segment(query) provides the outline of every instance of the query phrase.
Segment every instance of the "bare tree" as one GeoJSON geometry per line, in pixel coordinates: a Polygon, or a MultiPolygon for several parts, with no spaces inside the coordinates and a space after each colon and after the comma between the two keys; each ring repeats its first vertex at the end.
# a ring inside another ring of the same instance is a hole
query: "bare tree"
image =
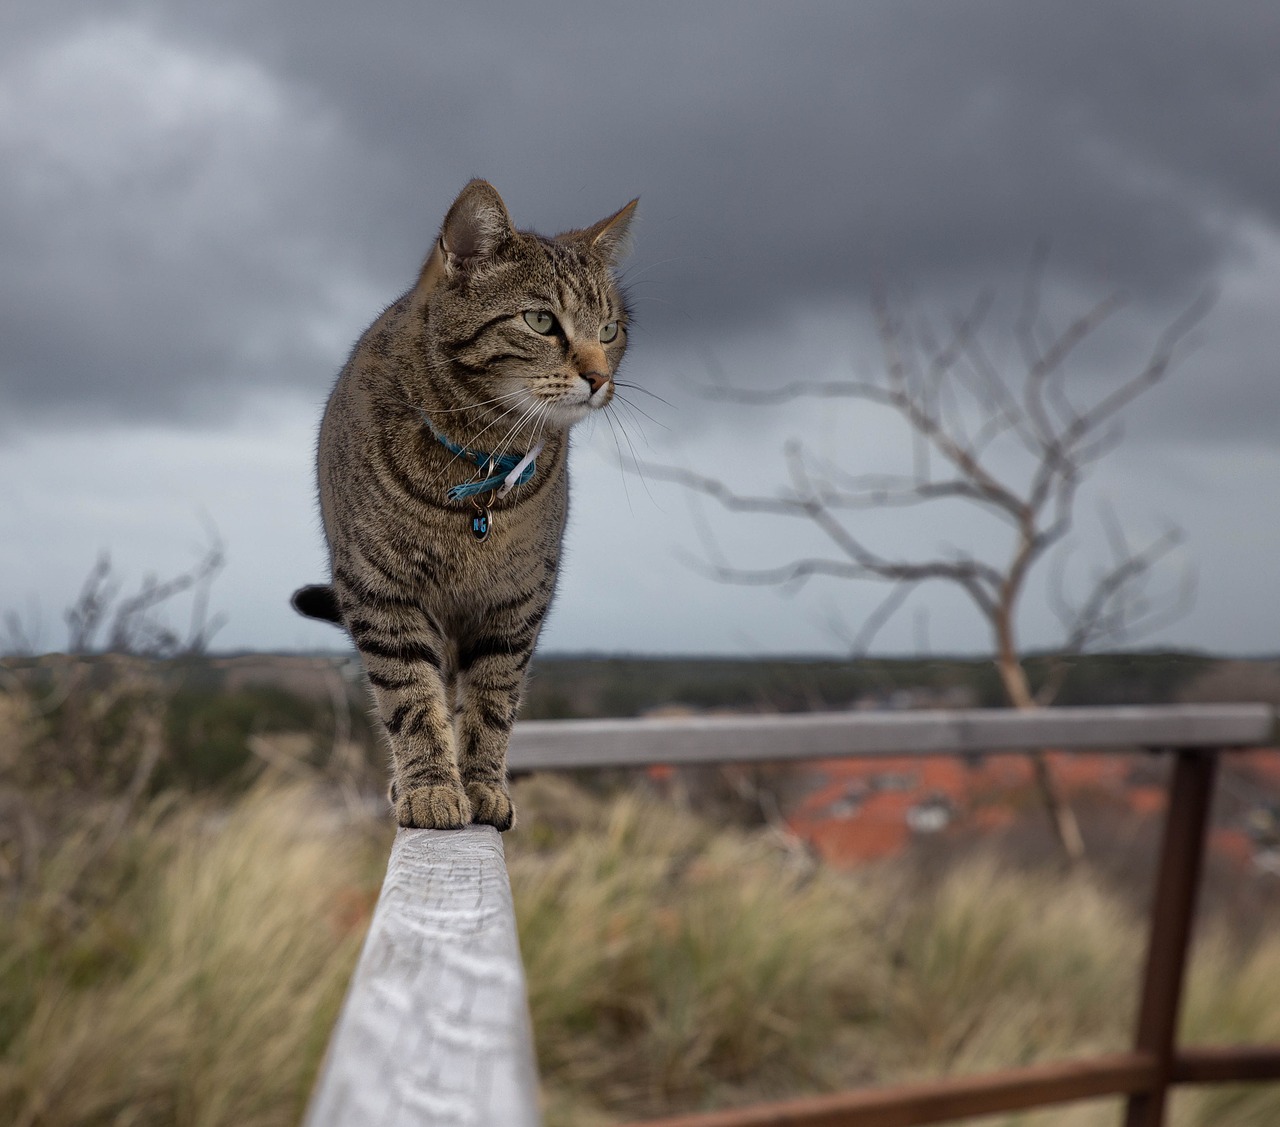
{"type": "Polygon", "coordinates": [[[145,577],[136,593],[120,598],[120,582],[114,577],[109,554],[101,554],[87,577],[79,596],[65,614],[68,630],[68,653],[85,654],[97,648],[100,632],[106,627],[105,650],[112,653],[161,658],[205,653],[214,634],[225,622],[225,616],[208,614],[208,597],[213,581],[225,565],[225,549],[215,533],[198,562],[187,571],[162,581],[152,574],[145,577]],[[189,625],[184,632],[178,632],[157,615],[159,609],[189,591],[193,594],[189,625]]]}
{"type": "Polygon", "coordinates": [[[79,594],[64,614],[68,630],[66,654],[36,657],[35,631],[27,630],[16,613],[6,614],[0,642],[9,652],[28,656],[0,662],[0,688],[15,711],[23,716],[31,747],[0,749],[0,796],[9,781],[24,787],[43,782],[91,793],[119,793],[116,809],[109,820],[107,837],[112,839],[150,783],[165,751],[164,726],[169,702],[179,686],[183,673],[165,660],[203,654],[223,617],[207,613],[211,585],[224,565],[224,548],[213,531],[200,559],[188,570],[166,580],[146,576],[133,594],[124,594],[107,555],[102,553],[90,571],[79,594]],[[184,631],[169,626],[162,614],[176,598],[191,594],[190,619],[184,631]]]}
{"type": "MultiPolygon", "coordinates": [[[[716,579],[730,583],[795,587],[818,575],[889,582],[891,590],[851,642],[854,653],[863,653],[874,635],[923,582],[944,581],[963,591],[989,626],[998,674],[1010,706],[1027,709],[1050,703],[1063,685],[1069,655],[1130,640],[1184,613],[1191,588],[1153,594],[1150,586],[1156,567],[1182,539],[1176,527],[1137,547],[1129,542],[1114,518],[1105,519],[1112,559],[1097,571],[1082,598],[1070,599],[1060,566],[1051,598],[1066,633],[1048,678],[1033,692],[1017,634],[1017,615],[1030,573],[1072,530],[1079,487],[1090,469],[1118,444],[1123,409],[1163,379],[1188,331],[1205,315],[1211,299],[1201,297],[1161,333],[1144,365],[1086,406],[1068,386],[1067,361],[1121,306],[1116,296],[1100,301],[1058,332],[1050,328],[1040,306],[1040,269],[1034,270],[1013,331],[1021,354],[1021,373],[1012,383],[992,360],[982,338],[994,299],[985,293],[939,337],[925,321],[900,315],[882,292],[875,299],[876,322],[885,360],[883,372],[871,379],[792,383],[766,391],[716,385],[715,397],[764,406],[796,400],[856,400],[876,405],[904,422],[912,443],[912,473],[850,473],[797,439],[784,445],[787,482],[775,495],[744,494],[720,479],[672,465],[645,464],[644,471],[712,498],[727,510],[799,520],[820,531],[834,551],[769,567],[738,567],[718,559],[699,565],[716,579]],[[868,545],[854,528],[854,514],[871,509],[928,507],[958,500],[969,502],[1008,525],[1012,549],[1001,559],[953,548],[924,559],[897,559],[868,545]]],[[[1043,754],[1035,756],[1037,778],[1064,851],[1074,861],[1085,853],[1078,827],[1043,754]]]]}
{"type": "MultiPolygon", "coordinates": [[[[67,881],[78,879],[109,852],[147,792],[166,753],[168,709],[184,675],[180,664],[165,660],[204,653],[222,618],[208,615],[209,589],[224,563],[224,550],[213,529],[208,544],[193,567],[169,579],[145,578],[133,594],[125,594],[106,553],[99,557],[64,617],[68,628],[66,653],[37,656],[38,620],[29,629],[16,612],[5,613],[0,631],[0,650],[17,656],[0,659],[0,720],[9,719],[0,734],[0,847],[12,860],[6,876],[14,882],[32,882],[39,870],[38,858],[72,821],[89,844],[67,881]],[[180,595],[193,596],[187,628],[171,628],[163,615],[180,595]]],[[[0,887],[5,883],[4,866],[0,866],[0,887]]]]}

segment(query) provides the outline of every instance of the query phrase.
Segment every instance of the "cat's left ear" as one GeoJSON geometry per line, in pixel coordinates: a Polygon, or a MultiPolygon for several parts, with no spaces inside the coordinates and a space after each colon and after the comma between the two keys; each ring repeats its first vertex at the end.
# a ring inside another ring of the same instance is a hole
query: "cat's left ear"
{"type": "Polygon", "coordinates": [[[612,265],[616,265],[628,254],[630,226],[639,198],[631,201],[618,211],[588,228],[572,234],[570,238],[589,247],[612,265]]]}
{"type": "Polygon", "coordinates": [[[504,203],[496,190],[486,180],[474,179],[465,186],[448,211],[435,246],[423,266],[415,290],[417,300],[424,301],[445,280],[477,269],[490,260],[500,247],[516,234],[504,203]]]}
{"type": "Polygon", "coordinates": [[[515,232],[506,208],[497,191],[487,181],[476,179],[466,185],[447,213],[439,238],[439,246],[445,268],[450,274],[475,268],[490,258],[515,232]]]}

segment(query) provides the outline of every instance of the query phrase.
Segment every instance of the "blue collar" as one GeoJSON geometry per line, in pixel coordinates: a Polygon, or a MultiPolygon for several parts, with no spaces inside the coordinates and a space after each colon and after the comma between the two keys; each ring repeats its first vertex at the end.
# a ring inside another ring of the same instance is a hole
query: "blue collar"
{"type": "Polygon", "coordinates": [[[457,445],[438,430],[424,411],[418,412],[436,440],[453,454],[473,463],[479,468],[492,474],[480,480],[460,483],[449,488],[446,495],[452,502],[465,499],[503,487],[503,493],[517,485],[523,485],[533,478],[536,468],[535,456],[541,449],[541,443],[526,455],[508,453],[496,455],[470,449],[457,445]]]}

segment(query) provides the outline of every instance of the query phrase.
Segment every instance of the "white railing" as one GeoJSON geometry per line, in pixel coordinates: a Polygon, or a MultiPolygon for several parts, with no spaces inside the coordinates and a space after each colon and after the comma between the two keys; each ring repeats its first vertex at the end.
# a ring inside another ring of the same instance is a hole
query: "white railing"
{"type": "Polygon", "coordinates": [[[532,1127],[538,1123],[536,1067],[510,889],[500,836],[491,826],[473,826],[461,831],[399,830],[375,914],[305,1120],[312,1127],[391,1127],[395,1125],[504,1125],[532,1127]]]}

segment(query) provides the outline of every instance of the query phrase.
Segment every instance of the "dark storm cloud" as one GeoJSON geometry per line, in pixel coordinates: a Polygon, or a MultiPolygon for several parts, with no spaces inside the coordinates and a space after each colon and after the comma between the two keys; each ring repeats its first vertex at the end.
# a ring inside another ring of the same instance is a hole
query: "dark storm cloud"
{"type": "MultiPolygon", "coordinates": [[[[450,198],[470,175],[487,175],[504,194],[519,224],[555,230],[594,220],[639,193],[643,201],[632,277],[651,340],[712,348],[744,327],[780,322],[813,304],[861,301],[874,271],[951,299],[994,280],[1016,286],[1037,238],[1052,238],[1054,277],[1086,295],[1119,285],[1154,328],[1247,251],[1246,227],[1280,228],[1280,74],[1274,64],[1280,13],[1273,5],[949,3],[635,5],[616,13],[585,2],[547,6],[426,5],[399,0],[354,4],[296,2],[73,7],[23,16],[3,53],[0,351],[0,409],[18,416],[202,417],[231,412],[247,388],[269,383],[323,391],[351,336],[408,281],[450,198]],[[68,106],[58,93],[57,51],[76,43],[86,64],[97,41],[126,56],[99,73],[65,64],[85,98],[105,97],[97,117],[68,106]]],[[[1238,402],[1247,423],[1267,387],[1246,362],[1238,402]]]]}

